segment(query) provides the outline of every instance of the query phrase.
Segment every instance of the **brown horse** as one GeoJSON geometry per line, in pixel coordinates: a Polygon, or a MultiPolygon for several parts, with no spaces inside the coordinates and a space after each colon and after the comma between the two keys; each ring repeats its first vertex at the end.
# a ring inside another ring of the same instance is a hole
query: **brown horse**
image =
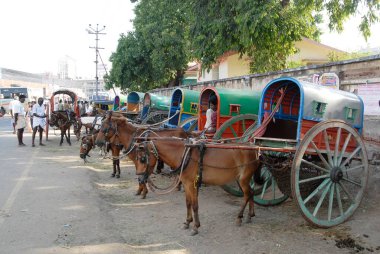
{"type": "MultiPolygon", "coordinates": [[[[106,141],[112,142],[112,140],[116,140],[126,148],[126,152],[131,160],[136,164],[136,153],[135,148],[134,139],[144,133],[146,137],[159,135],[165,137],[180,137],[185,138],[189,137],[189,133],[181,128],[169,129],[157,129],[139,128],[129,123],[125,117],[113,117],[112,118],[110,114],[103,122],[98,135],[95,141],[96,145],[100,146],[104,145],[106,141]]],[[[142,198],[145,198],[148,191],[146,184],[150,174],[152,173],[155,167],[157,160],[155,162],[150,168],[149,173],[139,176],[139,187],[136,193],[136,195],[142,194],[142,198]]]]}
{"type": "Polygon", "coordinates": [[[154,163],[150,155],[154,154],[161,159],[172,168],[179,168],[183,167],[183,171],[179,175],[185,190],[186,196],[187,217],[185,224],[186,230],[192,221],[194,216],[194,223],[191,235],[197,234],[200,226],[198,211],[198,189],[201,183],[213,185],[223,185],[238,179],[241,188],[244,194],[244,202],[238,214],[237,223],[241,225],[244,211],[248,202],[249,208],[247,222],[250,222],[252,217],[255,216],[254,210],[253,191],[250,186],[250,181],[253,175],[256,182],[260,180],[260,163],[257,150],[239,149],[225,149],[231,148],[231,144],[217,144],[209,145],[202,143],[198,143],[187,146],[187,141],[182,139],[168,138],[157,138],[149,141],[145,141],[140,144],[137,154],[136,174],[146,174],[150,169],[149,165],[154,163]]]}
{"type": "Polygon", "coordinates": [[[61,132],[61,139],[60,144],[61,146],[63,142],[63,138],[65,137],[68,144],[71,145],[70,136],[70,129],[72,124],[74,127],[74,133],[76,136],[78,141],[80,137],[80,130],[78,126],[78,124],[75,113],[71,111],[55,111],[51,113],[49,121],[49,125],[52,127],[54,126],[59,128],[61,132]]]}
{"type": "MultiPolygon", "coordinates": [[[[107,145],[107,151],[108,153],[110,149],[112,153],[113,169],[113,171],[111,175],[113,177],[120,178],[120,152],[123,148],[123,146],[119,144],[109,143],[107,145]]],[[[99,131],[94,129],[94,133],[90,135],[84,136],[82,139],[80,149],[80,158],[82,158],[85,162],[87,161],[86,157],[89,156],[89,151],[90,153],[91,149],[95,147],[95,141],[99,131]]]]}

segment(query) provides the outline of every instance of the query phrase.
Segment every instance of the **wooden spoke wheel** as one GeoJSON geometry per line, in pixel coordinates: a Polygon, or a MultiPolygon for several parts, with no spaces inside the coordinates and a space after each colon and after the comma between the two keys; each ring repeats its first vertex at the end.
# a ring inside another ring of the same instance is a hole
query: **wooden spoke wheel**
{"type": "MultiPolygon", "coordinates": [[[[233,117],[222,124],[213,136],[213,140],[217,140],[222,139],[227,134],[234,137],[230,140],[226,140],[225,142],[240,142],[243,140],[242,137],[247,130],[248,129],[257,122],[258,117],[254,114],[243,114],[245,115],[240,115],[233,117]]],[[[244,196],[237,182],[221,186],[225,191],[235,196],[244,196]]],[[[253,178],[250,185],[253,186],[253,178]]]]}
{"type": "Polygon", "coordinates": [[[363,197],[367,185],[368,177],[368,160],[365,145],[359,133],[353,128],[344,122],[339,120],[329,120],[320,123],[311,128],[304,137],[294,157],[291,174],[292,194],[298,205],[304,218],[313,225],[326,228],[337,225],[345,221],[351,216],[358,207],[363,197]]]}
{"type": "Polygon", "coordinates": [[[254,114],[244,114],[242,115],[238,115],[233,117],[225,122],[218,128],[213,137],[213,140],[216,140],[223,139],[226,135],[231,136],[231,140],[225,142],[240,142],[242,141],[242,137],[248,128],[252,125],[257,122],[258,116],[254,114]]]}
{"type": "Polygon", "coordinates": [[[197,129],[198,121],[198,117],[196,116],[192,116],[194,117],[190,117],[180,122],[179,125],[181,127],[188,131],[195,131],[197,129]]]}
{"type": "Polygon", "coordinates": [[[263,177],[264,182],[262,185],[258,185],[254,183],[253,178],[251,181],[251,186],[254,190],[254,202],[257,204],[264,206],[273,206],[278,205],[287,200],[289,196],[283,193],[282,192],[279,188],[275,179],[275,178],[268,169],[264,166],[261,171],[262,179],[263,177]]]}

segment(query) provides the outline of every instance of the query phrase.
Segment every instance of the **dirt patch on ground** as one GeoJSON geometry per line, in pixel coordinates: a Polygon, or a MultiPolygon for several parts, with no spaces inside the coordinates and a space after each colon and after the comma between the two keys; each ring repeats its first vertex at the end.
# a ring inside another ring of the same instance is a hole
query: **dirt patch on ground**
{"type": "Polygon", "coordinates": [[[244,223],[240,228],[234,224],[242,199],[228,194],[219,187],[213,186],[202,187],[200,191],[199,208],[201,225],[199,235],[191,236],[189,231],[182,229],[186,214],[184,191],[175,191],[166,195],[159,195],[149,192],[145,201],[135,194],[137,187],[137,178],[130,162],[121,161],[122,171],[120,180],[110,177],[112,165],[110,161],[101,161],[96,163],[88,164],[92,167],[102,169],[92,171],[92,180],[106,209],[106,216],[112,217],[113,225],[133,253],[359,253],[380,253],[378,244],[380,240],[380,210],[377,204],[380,197],[378,189],[380,185],[380,166],[371,166],[369,185],[366,195],[361,205],[350,220],[334,228],[324,229],[313,227],[304,220],[294,201],[289,200],[276,207],[263,207],[256,205],[256,217],[248,224],[244,223]],[[108,167],[109,171],[103,170],[108,167]]]}

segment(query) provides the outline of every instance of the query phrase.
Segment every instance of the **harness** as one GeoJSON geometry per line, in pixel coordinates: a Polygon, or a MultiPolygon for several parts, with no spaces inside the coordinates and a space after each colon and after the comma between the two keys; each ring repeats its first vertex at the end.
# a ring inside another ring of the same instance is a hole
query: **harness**
{"type": "Polygon", "coordinates": [[[199,153],[198,169],[198,173],[195,179],[194,184],[194,188],[196,188],[198,193],[200,186],[201,188],[202,181],[203,165],[203,161],[206,150],[206,147],[204,142],[200,142],[198,147],[199,153]]]}

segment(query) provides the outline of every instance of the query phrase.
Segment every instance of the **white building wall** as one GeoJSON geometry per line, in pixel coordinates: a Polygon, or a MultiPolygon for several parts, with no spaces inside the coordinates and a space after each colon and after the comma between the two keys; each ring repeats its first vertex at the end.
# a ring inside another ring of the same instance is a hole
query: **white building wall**
{"type": "Polygon", "coordinates": [[[228,63],[227,61],[223,61],[223,62],[219,64],[219,79],[223,79],[228,78],[228,63]]]}

